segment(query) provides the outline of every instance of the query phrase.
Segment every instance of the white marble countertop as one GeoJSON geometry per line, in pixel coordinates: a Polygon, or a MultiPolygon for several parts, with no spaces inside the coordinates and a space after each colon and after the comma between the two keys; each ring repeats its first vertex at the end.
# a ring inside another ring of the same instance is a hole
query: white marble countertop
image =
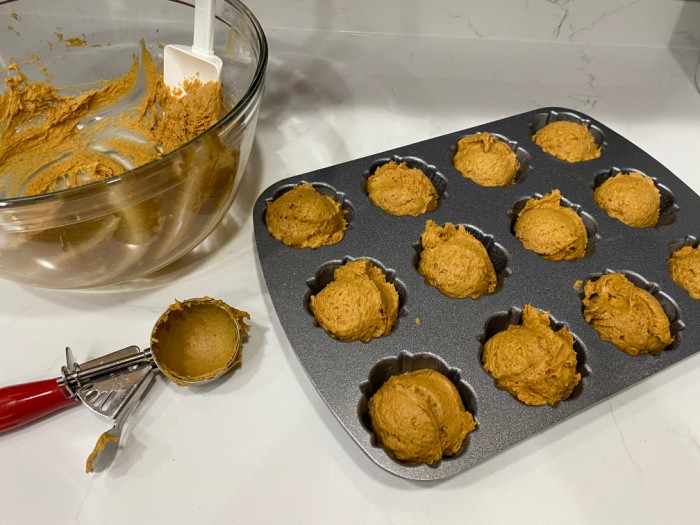
{"type": "Polygon", "coordinates": [[[700,507],[700,355],[696,355],[476,467],[442,483],[421,483],[402,480],[378,468],[341,428],[307,378],[275,316],[255,255],[251,209],[261,190],[280,179],[545,106],[565,106],[591,115],[644,149],[700,193],[700,95],[694,84],[700,14],[695,2],[590,2],[512,2],[508,23],[499,24],[489,2],[431,2],[431,9],[416,2],[312,2],[301,0],[275,11],[262,0],[248,3],[266,29],[270,50],[267,84],[253,153],[236,201],[223,224],[193,253],[151,279],[96,292],[50,291],[0,281],[0,386],[58,376],[67,344],[81,361],[131,344],[146,345],[153,323],[172,300],[212,294],[251,314],[253,324],[242,367],[206,389],[181,389],[160,377],[137,412],[125,445],[107,472],[86,476],[83,465],[98,436],[111,426],[83,408],[74,408],[0,437],[0,522],[7,523],[380,523],[474,522],[497,523],[697,523],[700,507]],[[414,17],[398,5],[417,8],[414,17]]]}

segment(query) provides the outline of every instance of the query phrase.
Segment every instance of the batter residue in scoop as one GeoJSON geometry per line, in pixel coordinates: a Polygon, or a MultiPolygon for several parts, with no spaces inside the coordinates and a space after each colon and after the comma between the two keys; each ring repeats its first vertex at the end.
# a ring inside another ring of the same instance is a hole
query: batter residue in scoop
{"type": "Polygon", "coordinates": [[[526,249],[533,251],[547,260],[556,261],[566,260],[571,261],[581,258],[585,254],[588,238],[585,226],[580,216],[572,208],[561,206],[561,193],[556,189],[541,198],[533,198],[527,201],[526,205],[519,213],[514,226],[515,235],[522,243],[526,249]]]}
{"type": "Polygon", "coordinates": [[[397,320],[399,300],[398,293],[393,284],[387,282],[386,277],[380,268],[376,267],[367,258],[349,262],[335,270],[332,281],[317,294],[310,297],[310,309],[320,325],[334,338],[345,341],[359,340],[367,343],[373,338],[389,334],[397,320]]]}
{"type": "Polygon", "coordinates": [[[529,405],[556,404],[560,401],[568,398],[582,378],[577,371],[577,357],[573,345],[573,337],[565,326],[555,332],[551,327],[549,313],[543,313],[528,304],[523,308],[521,325],[509,325],[506,330],[499,332],[489,339],[484,346],[482,357],[484,370],[494,378],[498,387],[505,389],[522,402],[529,405]]]}
{"type": "Polygon", "coordinates": [[[484,132],[464,137],[457,143],[457,150],[453,158],[453,164],[461,173],[465,177],[471,179],[479,185],[491,187],[496,186],[507,186],[513,182],[520,167],[519,161],[510,146],[489,133],[484,132]]]}
{"type": "Polygon", "coordinates": [[[455,385],[443,375],[431,369],[422,369],[392,377],[369,399],[369,410],[372,426],[379,442],[391,456],[400,461],[433,465],[446,456],[451,456],[459,452],[468,433],[477,427],[471,412],[466,411],[455,385]]]}
{"type": "Polygon", "coordinates": [[[668,261],[669,272],[674,281],[680,286],[688,292],[693,299],[700,299],[700,246],[685,246],[672,254],[668,261]]]}
{"type": "Polygon", "coordinates": [[[671,335],[669,320],[658,300],[647,291],[634,285],[624,274],[612,273],[601,276],[598,280],[589,280],[584,284],[583,313],[584,319],[597,331],[602,339],[612,343],[621,350],[631,355],[635,355],[660,352],[676,339],[671,335]]]}
{"type": "Polygon", "coordinates": [[[393,160],[379,167],[375,171],[367,180],[367,189],[368,195],[372,202],[390,214],[398,216],[416,216],[436,209],[438,201],[438,194],[432,183],[423,171],[417,168],[411,168],[404,162],[397,164],[393,160]]]}
{"type": "Polygon", "coordinates": [[[195,137],[218,121],[225,112],[221,85],[211,82],[203,85],[197,78],[186,81],[182,98],[175,96],[163,82],[162,76],[147,49],[142,43],[141,61],[136,55],[128,72],[116,79],[96,82],[93,89],[74,95],[62,95],[59,88],[43,82],[29,82],[17,64],[11,63],[7,70],[16,74],[5,79],[6,90],[0,99],[0,176],[6,196],[13,197],[36,195],[73,187],[109,178],[162,156],[195,137]]]}
{"type": "Polygon", "coordinates": [[[320,193],[310,184],[301,184],[286,192],[275,200],[267,203],[265,219],[268,231],[276,238],[288,246],[299,248],[316,248],[337,243],[343,238],[347,225],[345,218],[346,213],[332,197],[320,193]]]}
{"type": "Polygon", "coordinates": [[[418,269],[419,273],[425,277],[427,282],[449,297],[458,298],[470,297],[476,299],[495,290],[498,281],[495,270],[484,245],[461,225],[455,227],[451,222],[439,227],[433,220],[428,220],[421,236],[422,249],[418,269]]]}
{"type": "Polygon", "coordinates": [[[532,140],[546,152],[558,158],[572,163],[590,160],[600,157],[601,153],[600,147],[596,144],[593,136],[587,127],[583,124],[561,120],[549,123],[534,134],[532,140]]]}
{"type": "Polygon", "coordinates": [[[182,302],[177,301],[160,317],[151,334],[151,349],[154,359],[163,373],[172,381],[180,386],[184,386],[190,383],[206,381],[218,376],[240,362],[242,358],[241,345],[247,339],[249,327],[243,320],[250,317],[247,312],[234,308],[222,301],[207,296],[182,302]]]}
{"type": "Polygon", "coordinates": [[[653,227],[658,223],[661,197],[660,193],[653,180],[637,172],[621,173],[609,178],[593,191],[594,201],[610,216],[619,220],[625,224],[636,228],[653,227]]]}

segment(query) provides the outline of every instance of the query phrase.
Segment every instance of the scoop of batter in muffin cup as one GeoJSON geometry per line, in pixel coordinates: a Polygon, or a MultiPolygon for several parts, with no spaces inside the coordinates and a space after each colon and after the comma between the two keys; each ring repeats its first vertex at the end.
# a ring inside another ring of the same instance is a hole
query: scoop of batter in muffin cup
{"type": "Polygon", "coordinates": [[[580,365],[575,345],[575,339],[566,326],[561,324],[556,328],[550,317],[549,312],[543,312],[527,303],[522,310],[519,324],[510,324],[504,329],[492,334],[486,334],[481,356],[483,369],[495,380],[497,387],[507,391],[518,400],[528,405],[542,405],[547,404],[553,406],[570,397],[581,380],[580,365]]]}
{"type": "Polygon", "coordinates": [[[562,206],[562,197],[559,189],[555,189],[543,196],[536,195],[528,199],[523,203],[516,203],[513,214],[512,232],[525,248],[536,253],[546,260],[555,261],[573,261],[588,255],[592,252],[592,245],[589,250],[589,244],[595,236],[596,227],[592,218],[586,214],[585,218],[566,200],[562,206]]]}
{"type": "Polygon", "coordinates": [[[700,242],[695,236],[687,236],[682,242],[673,243],[670,247],[670,256],[667,260],[670,275],[675,282],[687,292],[692,299],[700,299],[700,242]]]}
{"type": "Polygon", "coordinates": [[[598,174],[595,179],[593,196],[595,203],[610,216],[629,226],[636,228],[651,228],[673,222],[674,215],[677,208],[670,190],[659,184],[652,178],[636,170],[614,168],[598,174]]]}
{"type": "Polygon", "coordinates": [[[398,356],[383,359],[372,368],[368,380],[361,385],[362,397],[358,411],[364,427],[373,434],[373,445],[382,447],[390,456],[401,463],[412,464],[425,463],[435,468],[443,458],[455,457],[465,451],[469,434],[476,428],[474,396],[468,386],[460,380],[459,371],[449,367],[433,354],[423,353],[413,355],[402,351],[398,356]]]}
{"type": "Polygon", "coordinates": [[[484,132],[463,136],[457,143],[452,161],[454,166],[465,178],[469,178],[479,185],[489,187],[504,187],[519,181],[529,166],[529,156],[514,143],[509,142],[499,136],[484,132]]]}
{"type": "Polygon", "coordinates": [[[315,248],[335,244],[343,238],[347,227],[348,208],[343,206],[329,194],[329,189],[324,187],[317,188],[307,183],[303,183],[290,188],[273,200],[268,201],[265,214],[265,223],[270,234],[287,246],[298,248],[315,248]]]}
{"type": "MultiPolygon", "coordinates": [[[[308,298],[308,307],[318,323],[333,338],[343,341],[352,341],[359,340],[366,343],[374,338],[389,335],[396,324],[400,307],[400,296],[393,281],[388,280],[384,270],[368,259],[364,258],[356,260],[348,260],[344,263],[334,267],[331,280],[321,286],[318,291],[314,291],[308,298]]],[[[314,284],[314,288],[320,287],[318,276],[314,284]]]]}
{"type": "Polygon", "coordinates": [[[533,130],[532,141],[547,153],[559,159],[572,163],[582,162],[600,158],[604,144],[603,133],[573,113],[560,113],[552,112],[548,114],[538,115],[532,125],[533,130]]]}
{"type": "Polygon", "coordinates": [[[684,326],[679,319],[678,309],[669,297],[659,292],[658,288],[629,273],[609,272],[600,276],[588,279],[583,286],[582,297],[583,317],[598,333],[601,339],[610,342],[620,350],[630,355],[657,354],[673,345],[676,341],[678,331],[684,326]]]}
{"type": "MultiPolygon", "coordinates": [[[[485,245],[461,224],[456,226],[448,222],[441,226],[431,220],[427,220],[421,238],[417,269],[419,273],[425,277],[426,283],[437,288],[443,294],[452,298],[470,298],[475,299],[495,291],[498,284],[498,274],[485,245]]],[[[505,263],[505,256],[503,251],[492,245],[492,251],[499,250],[499,260],[505,263]]]]}
{"type": "Polygon", "coordinates": [[[396,157],[390,160],[382,161],[372,168],[367,175],[364,185],[364,190],[374,205],[378,206],[387,213],[396,216],[416,216],[434,211],[437,207],[445,184],[444,178],[437,173],[434,166],[429,166],[415,158],[402,158],[396,157]]]}

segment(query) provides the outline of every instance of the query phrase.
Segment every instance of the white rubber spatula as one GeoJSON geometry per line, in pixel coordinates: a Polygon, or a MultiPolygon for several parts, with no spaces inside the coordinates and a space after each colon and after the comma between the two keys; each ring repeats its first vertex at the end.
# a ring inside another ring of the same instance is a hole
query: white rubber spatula
{"type": "Polygon", "coordinates": [[[167,45],[164,50],[164,82],[171,90],[182,89],[185,80],[197,78],[203,83],[211,81],[219,82],[222,65],[222,60],[213,53],[213,26],[215,14],[215,0],[195,0],[195,7],[193,46],[177,45],[167,45]]]}

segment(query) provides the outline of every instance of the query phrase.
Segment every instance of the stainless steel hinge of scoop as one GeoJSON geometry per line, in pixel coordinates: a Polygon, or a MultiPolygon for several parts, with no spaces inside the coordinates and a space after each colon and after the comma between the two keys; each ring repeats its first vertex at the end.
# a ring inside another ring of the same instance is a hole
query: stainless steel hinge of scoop
{"type": "Polygon", "coordinates": [[[133,345],[81,364],[76,363],[70,348],[66,347],[66,357],[67,365],[61,368],[62,375],[58,383],[65,385],[72,395],[80,399],[84,405],[99,415],[115,420],[125,411],[133,410],[132,403],[138,403],[144,391],[156,376],[153,372],[155,365],[149,349],[142,350],[133,345]]]}

